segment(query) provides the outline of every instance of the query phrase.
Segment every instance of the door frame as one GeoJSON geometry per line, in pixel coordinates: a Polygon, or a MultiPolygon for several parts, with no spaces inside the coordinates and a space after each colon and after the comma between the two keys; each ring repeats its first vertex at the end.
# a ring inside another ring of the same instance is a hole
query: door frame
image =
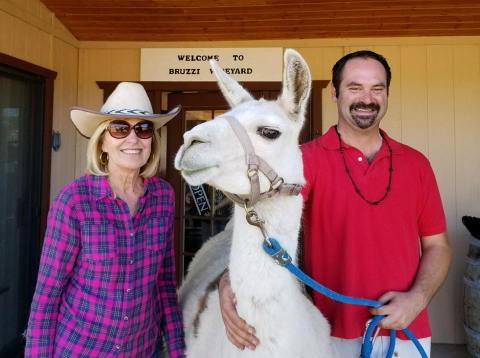
{"type": "MultiPolygon", "coordinates": [[[[51,156],[51,143],[53,116],[54,82],[57,72],[38,66],[0,52],[0,64],[18,71],[25,72],[40,78],[43,83],[43,90],[44,94],[43,103],[42,126],[41,179],[40,207],[38,214],[40,218],[38,231],[32,243],[31,250],[28,251],[25,270],[27,274],[26,277],[26,282],[20,282],[32,295],[35,287],[37,275],[39,258],[43,241],[43,235],[46,229],[47,217],[50,201],[51,156]]],[[[1,354],[7,356],[15,356],[23,350],[24,340],[20,334],[16,339],[8,344],[2,349],[1,354]]],[[[30,307],[31,297],[26,302],[22,300],[18,302],[20,306],[26,304],[30,307]]]]}
{"type": "Polygon", "coordinates": [[[0,64],[8,66],[18,70],[31,73],[31,74],[43,77],[45,85],[44,92],[44,103],[42,145],[42,179],[41,177],[42,186],[40,216],[41,216],[40,225],[40,229],[38,243],[40,248],[43,241],[43,234],[46,228],[46,222],[50,201],[51,158],[52,138],[53,116],[54,84],[57,74],[57,72],[44,68],[2,53],[0,53],[0,64]]]}

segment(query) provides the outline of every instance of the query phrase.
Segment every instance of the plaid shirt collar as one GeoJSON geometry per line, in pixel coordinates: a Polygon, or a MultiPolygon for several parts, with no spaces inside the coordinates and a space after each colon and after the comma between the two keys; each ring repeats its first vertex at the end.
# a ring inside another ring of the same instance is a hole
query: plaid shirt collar
{"type": "MultiPolygon", "coordinates": [[[[109,198],[114,198],[114,194],[112,190],[108,181],[108,176],[89,175],[90,187],[91,192],[97,201],[102,199],[106,197],[109,198]]],[[[155,185],[154,181],[150,178],[144,178],[144,183],[145,191],[144,195],[151,194],[156,196],[160,195],[155,185]]]]}

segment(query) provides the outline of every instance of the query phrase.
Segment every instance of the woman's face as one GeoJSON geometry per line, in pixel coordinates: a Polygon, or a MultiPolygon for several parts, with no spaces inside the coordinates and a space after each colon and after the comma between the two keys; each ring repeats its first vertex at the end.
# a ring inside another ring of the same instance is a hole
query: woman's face
{"type": "MultiPolygon", "coordinates": [[[[152,137],[146,139],[142,139],[138,137],[133,128],[131,129],[129,134],[124,138],[114,138],[110,133],[107,128],[103,136],[102,151],[108,153],[108,172],[111,174],[128,171],[139,171],[147,162],[151,152],[152,137]]],[[[139,119],[125,119],[124,121],[128,123],[131,126],[144,121],[139,119]]]]}

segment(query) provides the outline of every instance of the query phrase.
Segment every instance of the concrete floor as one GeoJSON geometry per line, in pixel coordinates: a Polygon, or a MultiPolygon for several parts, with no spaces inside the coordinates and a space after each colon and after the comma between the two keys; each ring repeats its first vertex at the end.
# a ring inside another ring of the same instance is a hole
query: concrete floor
{"type": "Polygon", "coordinates": [[[469,356],[465,345],[449,344],[440,344],[432,344],[431,358],[468,358],[469,356]]]}

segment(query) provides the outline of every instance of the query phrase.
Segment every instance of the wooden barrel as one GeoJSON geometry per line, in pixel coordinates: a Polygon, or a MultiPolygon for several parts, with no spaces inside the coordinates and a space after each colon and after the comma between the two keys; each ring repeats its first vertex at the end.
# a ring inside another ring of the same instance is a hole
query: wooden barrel
{"type": "Polygon", "coordinates": [[[474,357],[480,358],[480,240],[472,240],[470,243],[469,250],[466,261],[467,265],[464,277],[464,299],[465,321],[465,330],[467,337],[467,345],[469,353],[474,357]]]}
{"type": "Polygon", "coordinates": [[[464,328],[466,333],[467,345],[468,352],[470,356],[471,357],[475,358],[479,358],[480,356],[480,332],[475,331],[469,328],[465,325],[464,328]]]}

